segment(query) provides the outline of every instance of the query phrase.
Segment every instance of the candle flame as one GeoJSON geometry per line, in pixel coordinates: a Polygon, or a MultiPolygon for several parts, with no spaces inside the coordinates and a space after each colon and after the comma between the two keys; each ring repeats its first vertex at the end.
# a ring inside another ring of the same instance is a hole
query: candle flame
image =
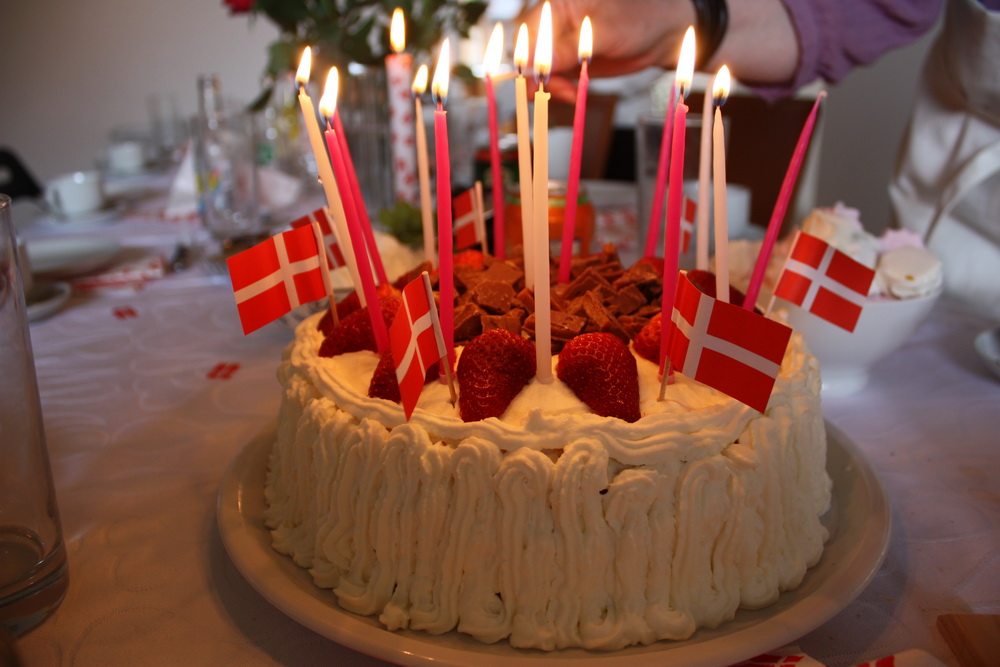
{"type": "Polygon", "coordinates": [[[339,73],[337,67],[330,67],[319,104],[319,109],[320,113],[324,118],[329,119],[335,115],[339,90],[339,73]]]}
{"type": "Polygon", "coordinates": [[[483,64],[486,74],[491,76],[497,74],[502,60],[504,39],[502,23],[497,22],[490,36],[485,52],[483,64]]]}
{"type": "Polygon", "coordinates": [[[585,60],[590,61],[593,51],[593,32],[591,22],[589,16],[585,16],[581,25],[578,52],[578,57],[581,62],[585,60]]]}
{"type": "Polygon", "coordinates": [[[425,93],[428,81],[428,68],[426,64],[421,64],[414,78],[411,88],[412,92],[416,95],[421,95],[425,93]]]}
{"type": "Polygon", "coordinates": [[[726,101],[729,95],[731,86],[731,77],[729,69],[727,65],[723,65],[719,70],[714,80],[713,87],[714,104],[721,107],[726,101]]]}
{"type": "Polygon", "coordinates": [[[311,47],[306,46],[302,54],[295,78],[296,82],[301,86],[308,84],[310,76],[312,56],[311,55],[311,47]]]}
{"type": "Polygon", "coordinates": [[[552,68],[553,44],[553,33],[551,7],[550,2],[546,0],[542,8],[535,51],[535,60],[534,64],[536,79],[543,82],[547,80],[552,68]]]}
{"type": "Polygon", "coordinates": [[[519,28],[514,49],[513,60],[519,74],[523,74],[528,62],[529,54],[529,42],[528,29],[526,24],[522,23],[519,28]]]}
{"type": "Polygon", "coordinates": [[[436,100],[439,104],[443,104],[447,97],[449,81],[450,67],[450,56],[449,39],[445,38],[442,44],[437,64],[435,69],[431,86],[432,92],[436,100]]]}
{"type": "Polygon", "coordinates": [[[401,53],[405,48],[405,23],[402,8],[396,7],[393,12],[390,25],[390,44],[394,53],[401,53]]]}
{"type": "Polygon", "coordinates": [[[681,96],[685,97],[691,86],[693,77],[695,57],[695,37],[694,28],[689,26],[684,36],[677,68],[676,75],[677,86],[681,96]]]}

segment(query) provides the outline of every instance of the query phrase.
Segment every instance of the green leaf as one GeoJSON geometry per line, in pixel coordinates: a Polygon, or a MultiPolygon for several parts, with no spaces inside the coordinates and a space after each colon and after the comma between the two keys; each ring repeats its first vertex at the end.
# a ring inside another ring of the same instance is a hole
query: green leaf
{"type": "Polygon", "coordinates": [[[386,229],[402,243],[414,248],[421,247],[423,240],[421,213],[419,207],[400,200],[391,207],[379,211],[379,220],[386,229]]]}
{"type": "Polygon", "coordinates": [[[256,98],[248,105],[247,109],[252,113],[259,113],[265,109],[274,91],[274,84],[272,83],[263,88],[256,98]]]}

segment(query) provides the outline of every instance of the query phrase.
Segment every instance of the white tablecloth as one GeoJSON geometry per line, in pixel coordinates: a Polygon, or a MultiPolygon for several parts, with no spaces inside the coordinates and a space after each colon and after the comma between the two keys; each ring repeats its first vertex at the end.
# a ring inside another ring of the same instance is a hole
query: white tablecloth
{"type": "MultiPolygon", "coordinates": [[[[275,416],[280,396],[274,369],[291,332],[278,323],[248,337],[241,336],[227,280],[196,271],[166,277],[134,295],[76,298],[64,312],[31,327],[50,453],[71,570],[68,596],[50,620],[17,642],[26,665],[144,665],[381,664],[300,627],[259,596],[237,572],[224,551],[214,519],[219,482],[230,460],[275,416]]],[[[917,646],[950,664],[957,664],[935,628],[935,617],[945,612],[1000,612],[1000,503],[997,480],[1000,475],[1000,383],[982,366],[972,346],[973,335],[993,323],[943,302],[905,347],[878,364],[871,384],[858,395],[824,402],[825,415],[864,450],[880,475],[893,507],[893,534],[888,558],[868,589],[842,613],[798,642],[805,651],[831,665],[847,665],[917,646]]],[[[169,240],[169,227],[163,227],[158,241],[169,240]]]]}

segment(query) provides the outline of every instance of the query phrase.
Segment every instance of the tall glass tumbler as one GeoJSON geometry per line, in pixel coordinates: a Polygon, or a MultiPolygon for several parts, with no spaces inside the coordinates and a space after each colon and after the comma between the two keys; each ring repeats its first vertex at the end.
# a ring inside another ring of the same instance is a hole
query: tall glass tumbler
{"type": "Polygon", "coordinates": [[[38,389],[27,323],[26,310],[10,212],[10,199],[0,194],[0,625],[15,635],[22,634],[44,620],[62,601],[68,582],[66,559],[43,428],[38,389]]]}

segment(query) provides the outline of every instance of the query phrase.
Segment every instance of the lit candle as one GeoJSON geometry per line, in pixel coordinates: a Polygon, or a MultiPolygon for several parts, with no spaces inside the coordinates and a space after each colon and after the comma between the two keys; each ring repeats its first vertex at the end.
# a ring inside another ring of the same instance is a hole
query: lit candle
{"type": "Polygon", "coordinates": [[[708,271],[709,253],[709,213],[710,161],[712,157],[711,147],[712,143],[713,98],[707,87],[704,93],[700,135],[698,184],[696,230],[696,269],[708,271]]]}
{"type": "MultiPolygon", "coordinates": [[[[359,222],[352,198],[347,197],[346,216],[348,228],[348,235],[359,272],[360,279],[379,354],[388,349],[388,338],[385,323],[382,316],[370,263],[359,222]]],[[[332,67],[329,72],[323,94],[320,100],[320,112],[326,120],[327,128],[325,135],[333,169],[338,183],[342,186],[348,181],[346,164],[331,121],[336,112],[336,108],[339,84],[339,75],[336,67],[332,67]]]]}
{"type": "Polygon", "coordinates": [[[432,208],[430,192],[428,154],[421,96],[425,93],[428,81],[428,69],[426,65],[420,65],[411,87],[414,99],[416,139],[423,239],[425,259],[436,265],[432,208]]]}
{"type": "Polygon", "coordinates": [[[535,73],[539,86],[534,98],[534,142],[533,189],[534,213],[533,217],[534,237],[535,286],[534,293],[535,312],[536,378],[540,383],[551,383],[553,379],[552,370],[550,290],[550,266],[548,186],[548,105],[551,94],[544,91],[544,84],[552,68],[552,20],[550,3],[546,0],[542,8],[535,54],[535,73]]]}
{"type": "Polygon", "coordinates": [[[393,183],[396,198],[411,203],[417,203],[417,166],[414,161],[414,145],[413,126],[409,115],[410,85],[412,73],[412,55],[405,53],[405,22],[402,8],[396,7],[393,12],[390,24],[390,45],[392,52],[385,57],[385,63],[387,78],[391,149],[393,158],[393,183]]]}
{"type": "Polygon", "coordinates": [[[817,118],[819,108],[826,95],[826,91],[820,91],[802,129],[783,180],[750,281],[743,306],[750,311],[754,308],[763,280],[765,271],[789,204],[810,142],[817,118]]]}
{"type": "Polygon", "coordinates": [[[528,32],[526,24],[522,23],[518,31],[513,58],[517,73],[515,83],[519,173],[521,212],[522,242],[526,286],[532,290],[534,286],[534,277],[532,229],[532,217],[533,213],[532,200],[532,172],[530,135],[525,71],[529,55],[528,32]]]}
{"type": "MultiPolygon", "coordinates": [[[[340,247],[346,247],[345,242],[349,237],[344,208],[333,174],[329,157],[323,143],[322,135],[312,101],[306,89],[309,80],[311,67],[311,48],[307,46],[302,55],[296,75],[296,81],[299,87],[298,99],[317,169],[318,174],[333,220],[335,233],[340,247]]],[[[354,257],[349,252],[345,256],[352,282],[363,306],[366,302],[354,257]]]]}
{"type": "MultiPolygon", "coordinates": [[[[494,232],[493,237],[493,253],[496,258],[505,259],[505,234],[503,178],[500,159],[497,113],[493,82],[493,77],[498,73],[503,51],[503,28],[501,23],[497,21],[488,43],[484,59],[485,81],[487,100],[489,133],[490,137],[490,152],[492,179],[493,217],[494,232]]],[[[483,241],[485,251],[485,238],[483,241]]]]}
{"type": "Polygon", "coordinates": [[[663,287],[661,303],[661,320],[662,324],[660,358],[660,367],[665,379],[668,374],[665,364],[669,333],[677,282],[680,244],[680,222],[683,194],[683,175],[687,107],[684,102],[684,97],[692,82],[695,57],[694,29],[689,27],[683,40],[677,74],[679,98],[675,111],[673,124],[666,226],[664,238],[663,287]]]}
{"type": "Polygon", "coordinates": [[[727,190],[724,128],[722,121],[721,108],[727,100],[730,88],[730,73],[728,67],[723,64],[715,78],[712,91],[714,102],[714,117],[712,145],[713,149],[714,230],[716,258],[715,263],[717,300],[729,303],[728,236],[727,190]]]}
{"type": "Polygon", "coordinates": [[[593,39],[591,22],[589,16],[585,16],[580,29],[578,52],[581,68],[574,113],[573,132],[568,178],[567,190],[558,279],[560,283],[568,283],[570,278],[571,260],[575,227],[585,121],[587,96],[589,80],[588,71],[588,63],[592,54],[593,39]]]}
{"type": "Polygon", "coordinates": [[[454,339],[454,291],[453,258],[453,229],[450,166],[450,159],[447,130],[447,113],[444,108],[448,90],[450,64],[449,41],[447,37],[442,44],[432,83],[432,92],[436,102],[434,129],[436,151],[438,239],[440,314],[441,325],[448,357],[448,368],[452,368],[455,362],[454,339]]]}
{"type": "Polygon", "coordinates": [[[650,214],[648,221],[646,243],[644,257],[654,257],[663,218],[663,205],[665,197],[667,173],[669,166],[673,124],[677,94],[677,72],[674,77],[671,87],[663,125],[654,193],[651,203],[650,214]]]}
{"type": "Polygon", "coordinates": [[[345,161],[350,197],[353,203],[367,248],[367,253],[375,271],[379,284],[390,284],[387,276],[374,236],[366,205],[362,194],[351,154],[339,113],[337,111],[332,119],[341,153],[345,161]]]}

